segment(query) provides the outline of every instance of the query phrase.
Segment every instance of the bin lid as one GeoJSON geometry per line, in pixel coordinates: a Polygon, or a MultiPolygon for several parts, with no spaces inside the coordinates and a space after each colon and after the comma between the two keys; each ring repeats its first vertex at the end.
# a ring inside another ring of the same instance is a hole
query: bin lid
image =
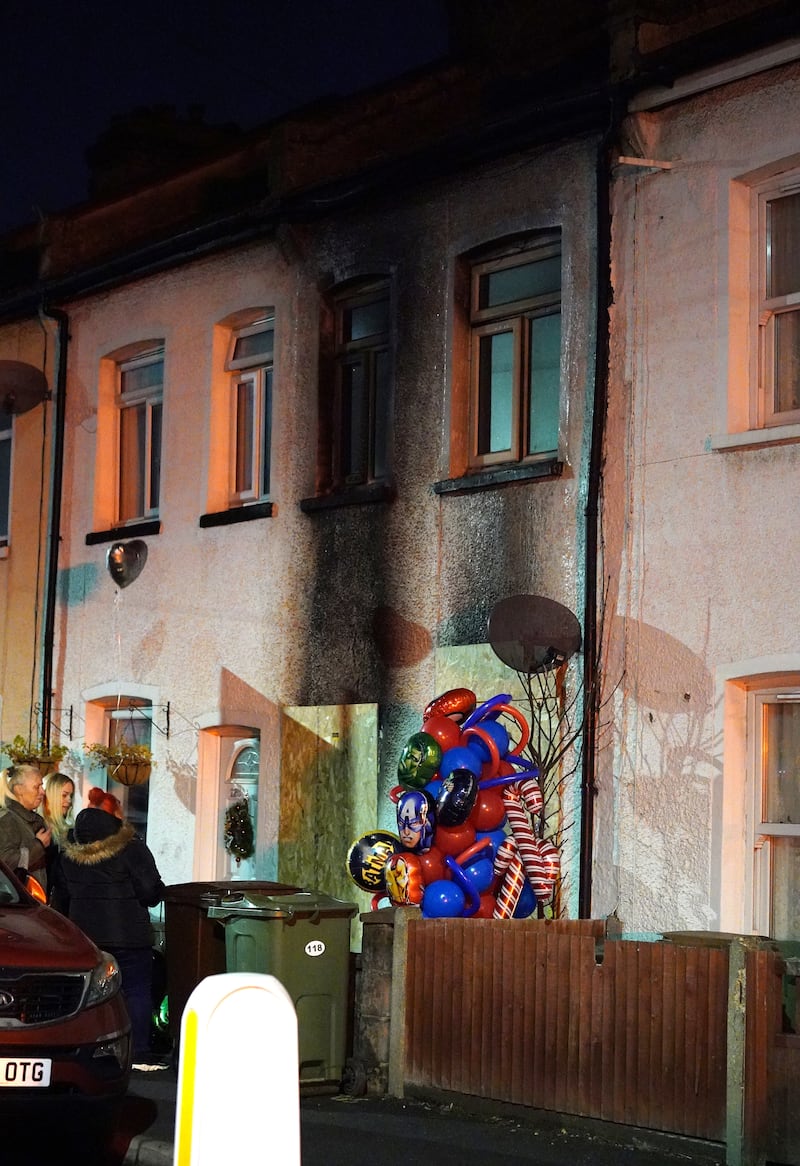
{"type": "Polygon", "coordinates": [[[173,904],[191,905],[206,908],[216,904],[241,901],[249,893],[255,893],[273,895],[294,894],[302,889],[296,886],[269,881],[243,880],[222,880],[221,881],[193,882],[168,885],[165,890],[164,901],[166,905],[173,904]]]}
{"type": "Polygon", "coordinates": [[[271,891],[252,888],[252,883],[250,888],[239,897],[232,897],[208,907],[208,918],[223,919],[243,916],[276,919],[352,917],[359,913],[356,903],[338,899],[319,891],[277,886],[271,891]]]}

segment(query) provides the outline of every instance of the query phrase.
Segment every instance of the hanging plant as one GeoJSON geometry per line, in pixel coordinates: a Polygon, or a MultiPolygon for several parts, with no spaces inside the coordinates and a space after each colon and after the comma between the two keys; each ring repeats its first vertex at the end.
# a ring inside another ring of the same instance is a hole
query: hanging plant
{"type": "Polygon", "coordinates": [[[91,764],[99,764],[105,768],[109,778],[127,786],[142,784],[149,779],[152,767],[152,754],[149,746],[123,743],[112,746],[94,744],[84,747],[91,764]]]}
{"type": "Polygon", "coordinates": [[[38,742],[29,740],[18,734],[9,742],[0,742],[0,753],[9,758],[12,764],[19,765],[23,764],[38,766],[42,775],[46,776],[57,769],[60,762],[68,752],[68,746],[47,744],[43,741],[38,742]]]}
{"type": "Polygon", "coordinates": [[[242,860],[251,857],[254,852],[254,834],[252,821],[247,800],[243,798],[233,803],[226,811],[224,825],[224,843],[226,851],[234,857],[238,866],[242,860]]]}

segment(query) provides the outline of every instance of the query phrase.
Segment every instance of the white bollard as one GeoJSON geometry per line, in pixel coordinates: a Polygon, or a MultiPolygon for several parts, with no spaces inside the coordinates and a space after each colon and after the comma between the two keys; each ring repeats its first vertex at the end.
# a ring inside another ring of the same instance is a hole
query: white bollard
{"type": "Polygon", "coordinates": [[[226,1162],[300,1166],[300,1127],[297,1017],[293,1003],[284,986],[270,974],[230,973],[207,977],[191,993],[182,1018],[173,1166],[217,1166],[226,1162]]]}

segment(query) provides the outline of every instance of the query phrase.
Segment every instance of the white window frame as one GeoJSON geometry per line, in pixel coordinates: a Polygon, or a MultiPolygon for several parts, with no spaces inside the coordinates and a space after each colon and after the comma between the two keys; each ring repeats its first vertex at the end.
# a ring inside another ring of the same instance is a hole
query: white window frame
{"type": "Polygon", "coordinates": [[[754,689],[748,693],[747,714],[749,746],[748,768],[749,772],[750,794],[748,809],[749,822],[748,837],[752,861],[751,892],[749,897],[752,904],[752,929],[756,934],[771,935],[772,925],[773,840],[782,837],[800,838],[800,823],[783,823],[766,821],[763,812],[766,776],[764,772],[763,711],[767,704],[800,703],[800,688],[788,685],[776,688],[754,689]]]}
{"type": "MultiPolygon", "coordinates": [[[[551,235],[539,241],[528,240],[509,249],[499,249],[492,254],[472,261],[470,267],[470,316],[471,338],[469,412],[469,467],[478,470],[502,464],[545,461],[557,455],[558,449],[526,453],[531,411],[536,409],[535,386],[528,392],[532,357],[530,341],[531,319],[550,315],[562,316],[564,278],[560,279],[559,290],[490,307],[481,307],[481,281],[497,272],[562,256],[561,236],[551,235]],[[508,332],[513,338],[512,377],[514,394],[511,406],[511,443],[509,449],[481,452],[479,446],[480,425],[481,375],[480,347],[482,338],[508,332]]],[[[559,355],[559,412],[564,387],[559,355]]]]}
{"type": "Polygon", "coordinates": [[[118,461],[117,494],[117,518],[123,524],[158,516],[160,498],[162,418],[165,348],[161,345],[118,363],[117,419],[118,423],[117,441],[118,461]],[[139,410],[143,405],[145,410],[145,442],[141,467],[134,469],[125,465],[123,446],[123,414],[128,410],[139,410]],[[162,377],[159,385],[137,390],[123,389],[124,374],[157,363],[162,364],[162,377]],[[135,475],[136,493],[144,499],[140,514],[124,514],[123,501],[123,485],[131,475],[135,475]],[[154,414],[159,411],[158,440],[158,449],[155,448],[154,426],[154,414]]]}
{"type": "Polygon", "coordinates": [[[226,370],[233,374],[230,381],[229,446],[229,501],[233,506],[268,499],[270,495],[270,455],[274,367],[275,315],[268,315],[231,332],[226,370]],[[239,407],[239,390],[244,385],[251,398],[252,421],[249,437],[249,448],[242,452],[249,467],[250,488],[242,488],[238,476],[241,433],[239,407]],[[238,358],[234,355],[237,342],[241,338],[268,332],[272,333],[271,358],[265,359],[262,353],[238,358]]]}
{"type": "Polygon", "coordinates": [[[775,397],[775,334],[777,322],[781,314],[794,311],[800,313],[800,291],[778,297],[767,297],[768,266],[769,258],[767,215],[767,203],[781,197],[800,193],[800,172],[792,171],[754,188],[754,212],[756,220],[754,236],[757,240],[758,258],[758,300],[756,309],[758,322],[757,366],[755,382],[757,387],[756,400],[752,403],[756,428],[769,428],[800,423],[800,409],[776,411],[773,404],[775,397]]]}

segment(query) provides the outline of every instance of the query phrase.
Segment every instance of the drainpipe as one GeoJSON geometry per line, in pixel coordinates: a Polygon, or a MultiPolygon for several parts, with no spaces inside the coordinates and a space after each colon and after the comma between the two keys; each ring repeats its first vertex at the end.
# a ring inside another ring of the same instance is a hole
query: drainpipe
{"type": "Polygon", "coordinates": [[[598,642],[598,524],[608,392],[609,336],[609,313],[611,297],[611,226],[610,193],[611,169],[610,156],[618,125],[618,101],[612,94],[609,126],[599,146],[596,170],[597,235],[595,388],[586,505],[586,569],[584,621],[584,698],[591,702],[585,714],[581,770],[581,814],[578,909],[580,918],[592,917],[592,881],[597,722],[599,693],[597,673],[601,646],[598,642]]]}
{"type": "Polygon", "coordinates": [[[52,440],[53,446],[51,465],[50,518],[47,551],[47,568],[42,646],[41,693],[41,736],[46,746],[50,744],[52,724],[54,634],[60,538],[65,420],[67,354],[69,335],[68,315],[63,311],[55,308],[43,308],[43,314],[56,322],[58,327],[55,402],[55,421],[52,440]]]}

